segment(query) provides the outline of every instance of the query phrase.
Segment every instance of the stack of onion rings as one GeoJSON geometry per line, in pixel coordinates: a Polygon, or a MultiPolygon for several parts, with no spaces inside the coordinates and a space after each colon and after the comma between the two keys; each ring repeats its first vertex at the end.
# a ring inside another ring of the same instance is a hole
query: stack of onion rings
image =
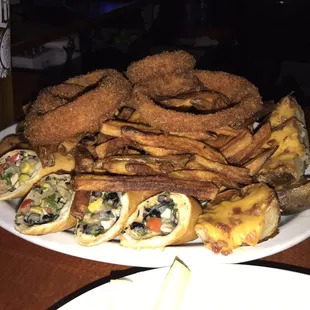
{"type": "Polygon", "coordinates": [[[168,132],[204,132],[227,126],[236,127],[241,126],[257,112],[262,108],[262,101],[259,93],[256,87],[244,78],[224,72],[220,72],[203,70],[191,70],[194,62],[189,57],[185,57],[186,52],[182,52],[182,58],[188,61],[181,63],[182,69],[179,68],[178,52],[170,53],[164,53],[148,57],[130,65],[127,72],[127,76],[135,85],[130,106],[136,110],[136,115],[139,115],[139,122],[150,125],[155,128],[168,132]],[[206,90],[223,94],[230,100],[231,104],[226,108],[214,113],[202,114],[196,114],[172,110],[168,110],[155,103],[158,98],[174,96],[192,91],[200,91],[206,90]]]}
{"type": "Polygon", "coordinates": [[[59,85],[49,88],[40,94],[35,102],[26,118],[25,129],[24,134],[33,146],[40,145],[56,144],[82,133],[90,133],[99,131],[100,127],[105,120],[111,119],[116,111],[127,101],[130,96],[131,90],[131,85],[121,74],[114,70],[108,69],[106,70],[99,70],[86,75],[70,79],[59,85]]]}

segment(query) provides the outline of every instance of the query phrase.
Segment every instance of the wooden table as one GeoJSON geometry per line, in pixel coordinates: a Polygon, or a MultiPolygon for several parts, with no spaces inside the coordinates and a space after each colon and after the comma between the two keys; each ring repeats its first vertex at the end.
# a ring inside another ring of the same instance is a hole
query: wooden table
{"type": "MultiPolygon", "coordinates": [[[[146,270],[111,264],[102,263],[86,260],[55,252],[30,243],[15,236],[0,228],[0,309],[20,309],[27,310],[46,309],[56,304],[60,305],[77,295],[85,291],[109,280],[108,276],[113,272],[117,272],[120,276],[125,272],[132,273],[139,270],[146,270]]],[[[270,266],[303,272],[310,274],[310,237],[308,239],[297,245],[289,249],[258,261],[248,262],[251,264],[270,266]]],[[[310,122],[310,108],[305,108],[307,118],[310,122]]]]}

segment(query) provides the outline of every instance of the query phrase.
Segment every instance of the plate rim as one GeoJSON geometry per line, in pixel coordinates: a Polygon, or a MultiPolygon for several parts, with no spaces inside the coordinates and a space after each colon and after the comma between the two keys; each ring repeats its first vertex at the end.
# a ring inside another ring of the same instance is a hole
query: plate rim
{"type": "MultiPolygon", "coordinates": [[[[270,277],[273,275],[280,275],[283,277],[298,281],[299,284],[301,280],[310,284],[310,275],[300,272],[278,268],[254,265],[226,264],[227,265],[215,266],[206,266],[202,269],[198,266],[192,267],[192,276],[194,275],[196,281],[191,286],[199,285],[204,278],[211,272],[211,282],[212,280],[212,275],[219,274],[224,274],[229,277],[240,273],[244,279],[257,275],[260,277],[269,276],[273,281],[277,281],[277,277],[270,277]]],[[[109,289],[110,281],[106,281],[106,282],[84,292],[62,304],[59,310],[67,310],[74,309],[73,307],[82,300],[85,302],[92,300],[92,302],[97,302],[93,298],[100,295],[100,300],[109,298],[109,289]]],[[[155,274],[155,282],[164,279],[170,268],[170,266],[136,272],[117,279],[125,279],[133,282],[133,285],[146,279],[151,277],[153,282],[155,274]]],[[[159,290],[162,284],[158,283],[159,290]]]]}

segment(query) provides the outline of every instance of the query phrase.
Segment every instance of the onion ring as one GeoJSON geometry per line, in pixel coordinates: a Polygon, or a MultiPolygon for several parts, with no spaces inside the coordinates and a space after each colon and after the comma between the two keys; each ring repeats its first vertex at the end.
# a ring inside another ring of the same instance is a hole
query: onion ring
{"type": "Polygon", "coordinates": [[[187,52],[180,50],[181,51],[169,52],[164,52],[159,54],[148,56],[141,60],[131,63],[127,69],[126,75],[132,84],[136,84],[153,77],[164,75],[176,72],[181,73],[190,70],[194,68],[196,63],[195,58],[187,52]]]}
{"type": "Polygon", "coordinates": [[[255,86],[244,78],[223,72],[201,71],[193,71],[208,90],[214,91],[224,94],[234,105],[226,109],[213,113],[198,115],[185,112],[180,112],[166,109],[160,106],[156,105],[147,88],[140,86],[135,86],[132,97],[129,103],[139,114],[139,121],[150,125],[157,129],[163,130],[167,132],[201,132],[210,131],[227,126],[239,126],[246,120],[252,117],[255,113],[261,109],[262,103],[259,93],[255,86]]]}
{"type": "Polygon", "coordinates": [[[83,84],[83,76],[74,79],[70,79],[68,83],[61,84],[57,90],[58,86],[52,87],[55,95],[57,92],[56,98],[61,98],[66,97],[66,104],[56,107],[53,104],[52,99],[48,103],[44,102],[44,108],[45,114],[40,114],[40,97],[36,102],[35,108],[27,115],[24,134],[32,145],[41,145],[56,144],[82,133],[91,133],[99,130],[103,122],[113,117],[118,108],[122,106],[130,96],[131,90],[131,85],[121,74],[114,70],[106,69],[108,70],[101,70],[91,79],[88,74],[85,79],[83,84]],[[77,91],[77,86],[82,86],[84,92],[77,91]],[[74,80],[81,85],[69,83],[74,80]]]}
{"type": "Polygon", "coordinates": [[[192,92],[200,91],[204,89],[204,87],[202,83],[196,75],[191,71],[186,71],[188,72],[176,73],[176,72],[159,76],[152,77],[146,80],[141,81],[139,84],[147,88],[150,96],[160,101],[162,98],[173,97],[187,93],[192,92]]]}

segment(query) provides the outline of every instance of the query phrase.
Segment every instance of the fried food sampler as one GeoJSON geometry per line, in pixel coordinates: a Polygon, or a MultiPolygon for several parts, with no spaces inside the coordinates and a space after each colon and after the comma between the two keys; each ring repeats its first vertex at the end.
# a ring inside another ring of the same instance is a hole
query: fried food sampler
{"type": "Polygon", "coordinates": [[[136,84],[140,82],[148,79],[152,77],[157,76],[164,75],[176,72],[184,72],[193,69],[196,63],[195,58],[187,52],[180,50],[181,51],[169,52],[164,52],[159,54],[148,56],[141,60],[131,63],[127,69],[126,75],[132,84],[136,84]]]}
{"type": "MultiPolygon", "coordinates": [[[[108,69],[101,71],[101,81],[90,89],[86,87],[82,95],[63,105],[42,115],[32,113],[27,117],[24,134],[26,138],[30,141],[32,145],[39,145],[56,144],[73,137],[81,133],[90,133],[98,131],[105,120],[112,118],[117,109],[123,105],[130,96],[131,87],[129,82],[117,71],[108,69]]],[[[75,85],[65,84],[67,89],[75,85]]]]}
{"type": "Polygon", "coordinates": [[[122,176],[90,175],[86,175],[76,176],[74,180],[74,186],[77,191],[108,191],[125,192],[133,190],[136,191],[146,190],[159,191],[168,191],[182,193],[186,195],[197,197],[208,201],[214,199],[218,191],[218,187],[210,182],[183,180],[179,180],[171,179],[165,176],[145,176],[142,178],[139,176],[122,176]]]}

